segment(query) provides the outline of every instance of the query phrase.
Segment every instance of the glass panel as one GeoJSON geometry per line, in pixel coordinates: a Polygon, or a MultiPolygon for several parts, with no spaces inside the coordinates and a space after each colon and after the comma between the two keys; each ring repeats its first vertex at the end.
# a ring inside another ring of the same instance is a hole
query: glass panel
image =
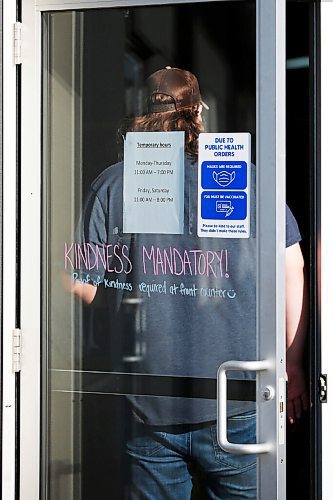
{"type": "MultiPolygon", "coordinates": [[[[113,498],[191,498],[207,498],[207,487],[219,498],[229,494],[221,476],[242,466],[247,472],[238,476],[247,486],[253,481],[252,498],[256,498],[254,456],[226,456],[216,442],[215,424],[216,418],[215,381],[218,365],[227,360],[256,360],[256,282],[255,123],[256,119],[255,2],[248,1],[122,8],[104,10],[48,13],[43,15],[43,99],[44,287],[43,291],[44,409],[44,491],[48,499],[106,499],[111,489],[113,498]],[[153,457],[163,462],[163,476],[148,481],[142,463],[154,463],[153,457]],[[149,75],[167,66],[190,70],[199,80],[200,94],[192,75],[169,69],[147,82],[149,75]],[[204,475],[220,470],[219,481],[207,481],[204,475]],[[181,489],[169,483],[175,477],[183,477],[181,489]],[[180,468],[168,470],[166,464],[175,460],[180,468]],[[191,437],[193,452],[183,448],[191,437]],[[211,451],[200,448],[207,438],[211,451]]],[[[255,420],[250,393],[229,400],[231,440],[255,441],[255,420]]],[[[254,377],[247,373],[233,373],[233,380],[248,380],[254,377]]]]}

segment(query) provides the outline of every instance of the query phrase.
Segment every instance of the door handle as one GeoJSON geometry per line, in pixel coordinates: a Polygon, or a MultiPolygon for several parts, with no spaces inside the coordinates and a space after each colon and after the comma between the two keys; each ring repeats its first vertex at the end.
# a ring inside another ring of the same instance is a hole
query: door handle
{"type": "Polygon", "coordinates": [[[243,444],[229,442],[227,436],[227,377],[226,375],[228,371],[261,371],[269,369],[272,364],[268,361],[228,361],[223,363],[222,363],[218,370],[217,377],[217,439],[220,446],[226,452],[237,454],[259,454],[266,453],[272,450],[273,446],[269,443],[243,444]]]}
{"type": "Polygon", "coordinates": [[[141,311],[141,306],[143,301],[142,298],[136,297],[123,299],[123,304],[128,308],[126,312],[128,314],[132,314],[133,320],[134,329],[131,333],[131,343],[128,347],[128,352],[122,356],[123,361],[126,362],[135,363],[140,362],[144,359],[146,351],[146,345],[144,339],[145,322],[145,318],[144,311],[141,311]]]}

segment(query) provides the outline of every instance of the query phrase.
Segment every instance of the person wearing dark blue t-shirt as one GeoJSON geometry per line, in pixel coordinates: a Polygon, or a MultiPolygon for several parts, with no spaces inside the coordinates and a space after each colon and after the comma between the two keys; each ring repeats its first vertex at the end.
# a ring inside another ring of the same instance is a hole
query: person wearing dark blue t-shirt
{"type": "MultiPolygon", "coordinates": [[[[92,183],[82,216],[80,240],[68,250],[67,258],[74,270],[69,289],[89,304],[93,302],[99,285],[105,284],[114,326],[119,339],[126,339],[132,326],[126,318],[127,305],[134,302],[140,305],[133,321],[141,337],[140,355],[136,357],[131,370],[137,373],[191,377],[215,377],[220,363],[232,359],[243,360],[256,359],[256,294],[255,169],[252,165],[250,237],[244,239],[198,238],[197,233],[197,159],[199,134],[204,130],[201,115],[203,105],[197,80],[190,72],[173,68],[165,68],[148,77],[148,113],[127,122],[123,135],[128,131],[185,131],[184,218],[184,234],[128,234],[123,231],[123,192],[124,182],[123,161],[108,168],[92,183]],[[88,256],[88,266],[77,266],[79,252],[88,256]]],[[[216,437],[216,400],[136,396],[128,396],[133,414],[133,436],[127,444],[131,480],[128,490],[128,498],[190,499],[194,472],[199,471],[207,498],[256,498],[256,458],[250,455],[231,455],[220,449],[216,437]]],[[[291,422],[308,406],[301,362],[304,333],[302,310],[303,298],[303,260],[299,244],[301,237],[295,219],[287,206],[286,213],[286,330],[287,336],[288,416],[291,422]]],[[[234,442],[255,442],[255,408],[252,402],[228,402],[228,429],[234,442]]],[[[126,358],[120,356],[112,370],[129,371],[126,358]]],[[[239,373],[236,378],[245,378],[250,375],[239,373]]]]}

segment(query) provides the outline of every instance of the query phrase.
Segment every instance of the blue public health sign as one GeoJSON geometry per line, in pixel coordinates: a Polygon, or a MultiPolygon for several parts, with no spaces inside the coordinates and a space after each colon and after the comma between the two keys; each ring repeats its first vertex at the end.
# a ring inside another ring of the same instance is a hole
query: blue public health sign
{"type": "Polygon", "coordinates": [[[201,166],[201,187],[204,189],[246,189],[247,185],[247,164],[243,161],[204,161],[201,166]]]}
{"type": "Polygon", "coordinates": [[[199,237],[222,238],[250,238],[250,232],[251,160],[251,138],[249,133],[232,133],[203,133],[199,135],[198,176],[198,202],[197,233],[199,237]]]}
{"type": "Polygon", "coordinates": [[[242,191],[232,191],[225,193],[210,191],[206,191],[201,194],[201,215],[202,219],[211,220],[227,220],[225,221],[245,220],[247,216],[247,194],[242,191]]]}

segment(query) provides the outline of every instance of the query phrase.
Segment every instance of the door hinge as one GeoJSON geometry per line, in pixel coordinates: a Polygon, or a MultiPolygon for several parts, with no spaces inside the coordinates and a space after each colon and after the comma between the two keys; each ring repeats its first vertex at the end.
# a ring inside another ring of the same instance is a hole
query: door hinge
{"type": "Polygon", "coordinates": [[[19,372],[21,369],[21,363],[22,341],[22,332],[21,330],[17,328],[13,330],[12,335],[12,349],[13,347],[12,356],[12,368],[14,373],[19,372]]]}
{"type": "Polygon", "coordinates": [[[13,40],[14,60],[14,65],[18,65],[22,63],[22,24],[21,22],[18,22],[14,23],[14,35],[13,40]]]}
{"type": "Polygon", "coordinates": [[[321,404],[322,403],[327,403],[327,375],[325,374],[321,374],[320,377],[320,396],[319,396],[321,404]]]}

